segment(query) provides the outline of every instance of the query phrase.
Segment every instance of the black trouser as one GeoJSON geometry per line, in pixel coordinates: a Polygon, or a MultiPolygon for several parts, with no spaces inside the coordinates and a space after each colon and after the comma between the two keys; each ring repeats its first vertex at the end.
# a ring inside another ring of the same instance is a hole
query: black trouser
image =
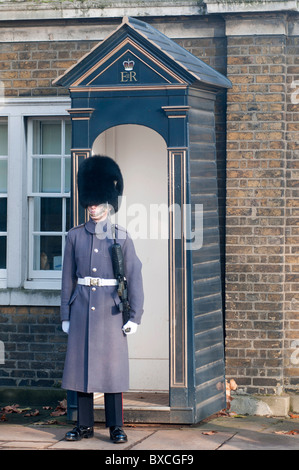
{"type": "MultiPolygon", "coordinates": [[[[105,412],[106,422],[106,427],[119,426],[119,427],[123,426],[123,406],[122,393],[104,393],[105,412]]],[[[94,427],[94,412],[93,393],[77,392],[77,410],[78,416],[77,420],[78,426],[94,427]]]]}

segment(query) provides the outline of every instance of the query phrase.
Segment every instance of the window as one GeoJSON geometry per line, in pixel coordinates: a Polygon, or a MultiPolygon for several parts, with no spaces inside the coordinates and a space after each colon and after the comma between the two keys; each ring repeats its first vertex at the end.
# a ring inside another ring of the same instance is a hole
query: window
{"type": "Polygon", "coordinates": [[[67,233],[70,228],[70,187],[71,177],[70,173],[71,163],[70,151],[71,143],[71,121],[67,110],[71,105],[69,97],[29,97],[7,98],[0,110],[0,297],[1,305],[47,305],[58,306],[60,302],[61,274],[61,262],[67,233]],[[51,290],[51,295],[43,293],[51,290]]]}
{"type": "Polygon", "coordinates": [[[28,121],[28,171],[29,223],[29,279],[61,278],[62,260],[66,236],[70,226],[70,198],[71,164],[70,150],[71,146],[71,124],[68,118],[47,118],[41,119],[33,118],[28,121]]]}
{"type": "Polygon", "coordinates": [[[7,249],[7,176],[8,154],[8,126],[7,119],[1,118],[0,123],[0,278],[6,278],[7,249]]]}

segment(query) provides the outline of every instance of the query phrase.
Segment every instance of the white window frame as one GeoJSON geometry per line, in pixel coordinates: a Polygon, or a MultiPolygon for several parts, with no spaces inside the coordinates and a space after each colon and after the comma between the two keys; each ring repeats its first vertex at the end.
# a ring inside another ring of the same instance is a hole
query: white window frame
{"type": "Polygon", "coordinates": [[[34,140],[33,129],[34,121],[65,121],[71,119],[61,116],[44,117],[43,118],[37,117],[28,118],[27,142],[28,177],[27,180],[28,186],[29,230],[29,248],[28,271],[28,279],[34,281],[39,281],[46,279],[51,281],[55,279],[61,279],[61,270],[40,270],[34,269],[33,263],[35,254],[34,253],[34,236],[58,236],[62,238],[62,257],[64,252],[65,241],[67,233],[66,228],[66,199],[70,197],[70,192],[66,193],[63,189],[65,178],[65,160],[71,158],[70,154],[67,155],[65,151],[65,125],[61,125],[61,137],[62,153],[59,155],[54,154],[52,155],[33,154],[33,144],[34,140]],[[34,230],[34,202],[36,197],[45,198],[57,198],[62,199],[62,232],[38,231],[34,230]],[[33,163],[35,158],[50,158],[60,160],[61,172],[61,179],[60,192],[43,192],[41,193],[33,191],[33,163]]]}
{"type": "Polygon", "coordinates": [[[28,243],[28,216],[27,179],[28,173],[26,139],[26,128],[27,118],[34,117],[45,118],[54,117],[58,118],[70,116],[67,110],[71,108],[71,100],[67,97],[39,98],[10,98],[0,97],[0,117],[8,118],[8,143],[7,208],[7,260],[6,279],[0,280],[0,305],[59,305],[60,300],[61,274],[57,278],[47,279],[30,279],[28,273],[29,256],[28,243]],[[51,295],[45,292],[50,290],[52,291],[51,295]]]}

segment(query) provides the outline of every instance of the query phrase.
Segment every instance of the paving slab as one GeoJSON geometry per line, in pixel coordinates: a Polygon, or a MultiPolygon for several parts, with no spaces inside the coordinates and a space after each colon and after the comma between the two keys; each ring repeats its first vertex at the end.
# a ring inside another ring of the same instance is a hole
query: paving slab
{"type": "Polygon", "coordinates": [[[299,436],[297,435],[292,436],[288,435],[278,435],[274,433],[258,433],[254,431],[242,431],[237,433],[229,440],[224,443],[218,450],[249,450],[277,450],[299,450],[299,436]]]}
{"type": "Polygon", "coordinates": [[[54,427],[49,427],[49,428],[37,426],[9,425],[3,424],[0,427],[0,441],[5,442],[14,442],[18,441],[23,442],[47,442],[54,443],[58,440],[62,439],[66,432],[64,428],[54,427]]]}
{"type": "Polygon", "coordinates": [[[276,417],[241,416],[238,418],[232,418],[222,417],[216,418],[207,423],[203,423],[198,425],[201,429],[212,429],[215,431],[221,432],[233,430],[234,432],[231,437],[218,447],[218,450],[299,450],[299,419],[292,419],[276,417]],[[291,434],[292,431],[296,431],[294,435],[291,434]]]}
{"type": "Polygon", "coordinates": [[[264,432],[284,430],[288,431],[294,429],[299,429],[299,419],[284,418],[276,417],[244,416],[234,417],[217,417],[210,420],[207,420],[192,426],[202,429],[207,429],[222,430],[226,431],[232,429],[236,431],[247,430],[253,430],[259,433],[264,432]]]}
{"type": "Polygon", "coordinates": [[[58,440],[62,439],[65,433],[63,429],[53,427],[48,429],[46,428],[35,427],[20,425],[0,425],[0,450],[11,449],[32,449],[37,450],[46,449],[57,442],[58,440]]]}
{"type": "MultiPolygon", "coordinates": [[[[127,456],[134,452],[137,456],[139,451],[149,451],[153,454],[160,451],[183,453],[187,451],[194,452],[195,457],[197,451],[204,450],[299,450],[299,419],[287,419],[250,416],[237,418],[216,416],[195,425],[127,425],[123,427],[128,435],[128,443],[116,445],[109,440],[109,432],[102,423],[95,426],[95,436],[91,439],[84,439],[78,442],[69,442],[64,439],[65,433],[73,426],[66,423],[55,425],[44,424],[36,422],[28,424],[17,424],[6,422],[0,422],[0,450],[91,450],[106,451],[111,454],[122,453],[127,456]]],[[[104,458],[105,453],[98,454],[104,458]]],[[[20,423],[24,422],[19,416],[20,423]]]]}
{"type": "Polygon", "coordinates": [[[163,430],[159,430],[153,433],[145,439],[130,448],[133,450],[149,450],[153,449],[158,450],[173,450],[177,451],[196,450],[217,450],[220,446],[234,435],[234,432],[208,431],[206,432],[200,428],[183,428],[181,429],[177,429],[171,430],[167,429],[163,430]]]}

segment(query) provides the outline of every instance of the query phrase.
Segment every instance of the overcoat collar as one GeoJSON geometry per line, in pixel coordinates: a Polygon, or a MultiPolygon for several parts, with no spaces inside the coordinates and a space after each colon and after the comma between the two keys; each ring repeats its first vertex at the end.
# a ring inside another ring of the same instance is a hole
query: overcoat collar
{"type": "Polygon", "coordinates": [[[105,233],[109,232],[112,239],[111,222],[110,223],[109,219],[106,218],[106,219],[100,222],[96,223],[91,219],[86,223],[85,224],[85,228],[89,233],[94,234],[97,232],[100,233],[105,233]],[[97,226],[97,230],[96,229],[97,226]]]}
{"type": "Polygon", "coordinates": [[[89,233],[94,234],[95,232],[96,223],[91,219],[90,218],[86,224],[85,222],[85,228],[89,233]]]}

